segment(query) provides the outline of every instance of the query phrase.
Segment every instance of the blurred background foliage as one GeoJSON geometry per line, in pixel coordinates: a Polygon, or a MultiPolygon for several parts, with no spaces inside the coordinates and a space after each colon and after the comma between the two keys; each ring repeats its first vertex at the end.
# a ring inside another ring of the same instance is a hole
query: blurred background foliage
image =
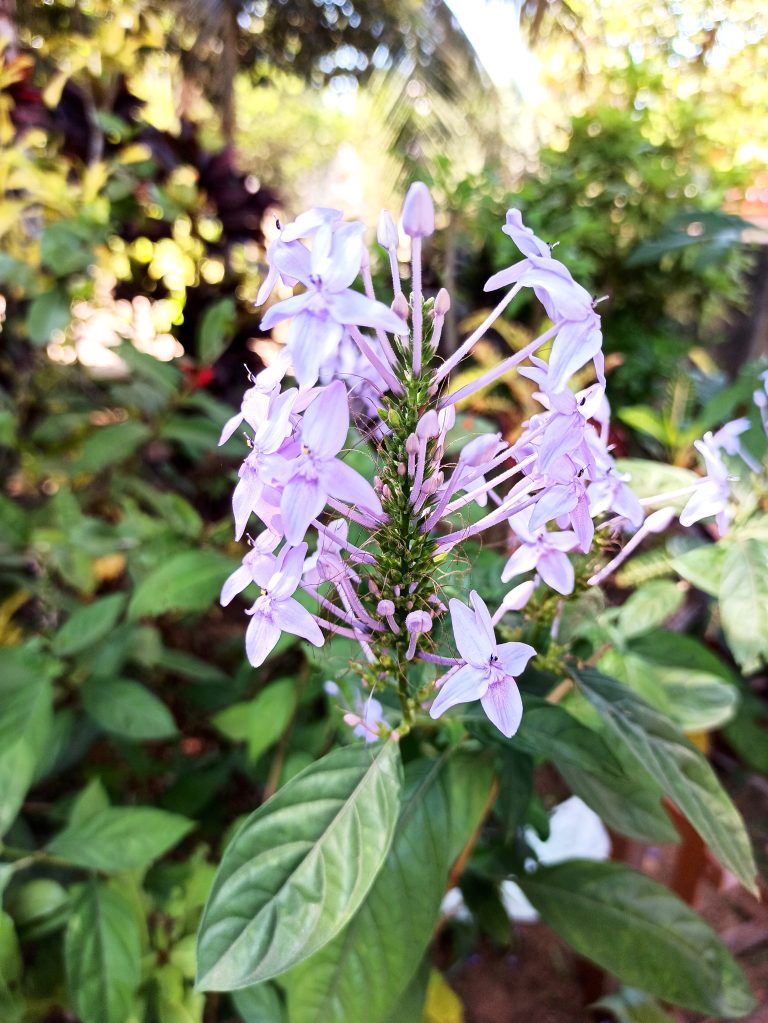
{"type": "MultiPolygon", "coordinates": [[[[217,450],[218,435],[246,384],[243,363],[257,370],[275,342],[260,336],[254,303],[276,219],[310,204],[337,205],[372,224],[382,204],[397,210],[403,185],[416,174],[432,184],[442,223],[429,255],[428,288],[447,286],[455,297],[444,339],[447,353],[490,299],[481,291],[488,274],[517,258],[500,227],[507,207],[515,204],[594,295],[601,295],[619,450],[660,454],[688,467],[694,437],[747,402],[751,384],[738,367],[768,351],[768,264],[763,256],[767,207],[766,19],[749,0],[526,1],[477,5],[408,0],[0,0],[0,674],[5,702],[0,748],[0,830],[8,863],[0,864],[0,890],[8,885],[0,925],[0,1016],[4,1021],[125,1020],[189,1023],[203,1019],[204,1000],[192,990],[194,933],[215,858],[239,816],[330,747],[340,715],[321,688],[327,677],[344,687],[350,650],[344,639],[306,660],[287,638],[258,674],[244,659],[242,607],[217,608],[218,589],[243,552],[231,539],[229,496],[243,448],[217,450]],[[123,933],[105,964],[81,935],[96,927],[123,933]],[[78,982],[84,974],[107,977],[109,990],[78,982]]],[[[513,431],[531,408],[528,387],[510,380],[464,411],[513,431]]],[[[478,368],[493,365],[540,326],[534,306],[521,298],[494,339],[477,350],[478,368]]],[[[232,1019],[232,1004],[209,999],[207,1020],[232,1019]]],[[[243,995],[236,1007],[242,1020],[263,1019],[243,995]]]]}

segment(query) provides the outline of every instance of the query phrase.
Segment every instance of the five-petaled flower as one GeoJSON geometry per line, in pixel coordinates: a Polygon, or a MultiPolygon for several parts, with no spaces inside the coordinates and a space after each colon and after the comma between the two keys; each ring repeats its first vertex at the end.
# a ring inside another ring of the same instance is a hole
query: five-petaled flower
{"type": "Polygon", "coordinates": [[[517,731],[522,717],[523,707],[516,679],[536,652],[532,646],[524,643],[512,642],[497,644],[488,608],[475,590],[470,595],[471,609],[457,599],[452,599],[449,604],[455,641],[460,654],[465,663],[456,669],[444,683],[430,709],[430,717],[435,718],[454,705],[479,699],[484,711],[493,724],[508,738],[517,731]]]}

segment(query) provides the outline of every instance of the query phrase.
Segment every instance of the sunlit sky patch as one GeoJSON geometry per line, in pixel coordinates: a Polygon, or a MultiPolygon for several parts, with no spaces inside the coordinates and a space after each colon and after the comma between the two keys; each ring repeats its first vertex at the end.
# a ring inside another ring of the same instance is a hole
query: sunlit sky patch
{"type": "Polygon", "coordinates": [[[543,91],[539,76],[538,61],[528,48],[519,28],[519,3],[511,0],[446,0],[449,6],[472,45],[492,81],[499,86],[515,86],[526,101],[535,103],[543,97],[543,91]]]}

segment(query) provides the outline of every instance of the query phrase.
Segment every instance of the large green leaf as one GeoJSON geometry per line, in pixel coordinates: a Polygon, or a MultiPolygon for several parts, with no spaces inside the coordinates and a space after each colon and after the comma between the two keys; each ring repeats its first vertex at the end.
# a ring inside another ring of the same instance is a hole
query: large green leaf
{"type": "Polygon", "coordinates": [[[413,761],[406,773],[406,796],[389,855],[363,905],[343,932],[284,978],[288,999],[288,1016],[292,1023],[345,1023],[350,1020],[384,1023],[414,977],[431,937],[452,863],[478,826],[493,780],[491,766],[476,757],[449,754],[434,762],[413,761]]]}
{"type": "Polygon", "coordinates": [[[129,614],[133,618],[149,615],[160,615],[170,611],[189,612],[202,611],[211,606],[218,597],[222,584],[228,575],[237,567],[234,561],[213,550],[184,551],[171,557],[140,582],[135,591],[129,607],[129,614]]]}
{"type": "Polygon", "coordinates": [[[662,789],[645,771],[638,770],[633,761],[629,770],[601,734],[586,726],[561,707],[527,699],[523,721],[514,741],[516,746],[550,760],[555,765],[573,793],[578,796],[614,830],[641,841],[672,842],[677,841],[677,833],[661,804],[662,789]]]}
{"type": "Polygon", "coordinates": [[[132,1015],[133,1005],[141,974],[139,926],[131,907],[118,892],[100,882],[92,882],[85,887],[68,921],[64,948],[67,983],[73,1008],[83,1023],[125,1023],[132,1015]]]}
{"type": "Polygon", "coordinates": [[[151,807],[108,807],[77,823],[72,823],[58,834],[49,844],[50,852],[74,865],[109,872],[146,867],[180,841],[195,826],[187,818],[151,807]]]}
{"type": "MultiPolygon", "coordinates": [[[[686,732],[709,730],[721,726],[732,718],[738,702],[738,693],[735,687],[709,672],[696,670],[693,660],[686,668],[682,665],[671,665],[641,656],[631,649],[625,653],[610,649],[597,664],[601,671],[627,685],[649,704],[666,715],[686,732]]],[[[681,636],[681,642],[688,637],[681,636]]]]}
{"type": "Polygon", "coordinates": [[[752,537],[730,543],[723,564],[719,595],[723,627],[731,650],[744,671],[748,673],[757,670],[761,663],[768,660],[768,542],[752,537]]]}
{"type": "Polygon", "coordinates": [[[755,1006],[744,975],[710,926],[667,889],[621,863],[572,860],[539,869],[532,875],[520,877],[520,886],[545,921],[573,948],[625,982],[675,1004],[720,1018],[742,1017],[755,1006]]]}
{"type": "Polygon", "coordinates": [[[651,775],[699,833],[714,855],[751,891],[756,892],[754,859],[743,821],[706,760],[665,715],[648,705],[628,688],[594,670],[583,669],[573,673],[582,691],[602,716],[607,725],[633,755],[640,767],[651,775]]]}
{"type": "Polygon", "coordinates": [[[53,693],[51,681],[58,669],[58,664],[41,652],[35,644],[0,649],[0,837],[4,834],[13,822],[28,790],[34,779],[37,766],[43,755],[51,730],[53,693]]]}
{"type": "Polygon", "coordinates": [[[109,634],[115,626],[126,603],[126,593],[115,593],[78,608],[54,636],[52,643],[52,650],[58,656],[70,656],[90,647],[109,634]]]}
{"type": "Polygon", "coordinates": [[[722,541],[718,543],[709,543],[703,544],[675,557],[671,560],[670,565],[681,577],[702,591],[712,596],[718,596],[721,582],[723,566],[729,545],[727,541],[722,541]]]}
{"type": "Polygon", "coordinates": [[[277,990],[274,985],[268,982],[265,982],[233,992],[232,999],[236,1010],[244,1023],[285,1023],[285,1012],[277,990]]]}
{"type": "Polygon", "coordinates": [[[172,737],[177,731],[173,716],[164,703],[145,687],[134,681],[122,679],[90,679],[82,688],[83,705],[90,716],[106,731],[135,740],[152,740],[172,737]]]}
{"type": "Polygon", "coordinates": [[[636,590],[622,606],[618,616],[618,627],[625,639],[641,635],[660,625],[680,607],[684,599],[684,594],[674,583],[668,580],[659,579],[650,581],[636,590]]]}
{"type": "Polygon", "coordinates": [[[377,746],[355,745],[336,750],[297,775],[248,818],[225,852],[201,921],[198,944],[198,987],[203,990],[234,990],[282,974],[331,941],[355,914],[376,878],[390,847],[398,815],[402,782],[402,768],[398,745],[392,741],[377,746]]]}

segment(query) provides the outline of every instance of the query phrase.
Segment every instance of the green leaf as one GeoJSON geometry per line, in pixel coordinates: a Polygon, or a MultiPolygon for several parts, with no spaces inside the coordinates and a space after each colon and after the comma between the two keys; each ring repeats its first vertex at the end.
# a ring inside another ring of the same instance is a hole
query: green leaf
{"type": "Polygon", "coordinates": [[[49,343],[54,332],[63,330],[67,327],[70,317],[70,304],[68,294],[63,290],[57,288],[36,296],[29,306],[26,319],[27,335],[33,344],[42,347],[49,343]]]}
{"type": "Polygon", "coordinates": [[[111,633],[120,618],[128,597],[123,593],[115,593],[78,608],[58,631],[53,638],[51,646],[53,653],[58,656],[71,656],[92,646],[111,633]]]}
{"type": "Polygon", "coordinates": [[[425,1023],[424,1012],[428,986],[432,971],[431,958],[428,954],[417,968],[414,976],[387,1019],[385,1023],[425,1023]]]}
{"type": "Polygon", "coordinates": [[[402,769],[398,745],[391,741],[375,746],[355,745],[335,750],[291,780],[248,818],[225,852],[200,924],[198,947],[198,988],[204,990],[235,990],[284,973],[333,939],[357,911],[381,868],[392,841],[400,803],[402,769]]]}
{"type": "Polygon", "coordinates": [[[130,906],[118,892],[100,882],[91,882],[85,888],[68,921],[65,938],[64,954],[67,980],[72,1006],[82,1023],[125,1023],[132,1015],[133,1005],[141,974],[139,926],[130,906]]]}
{"type": "MultiPolygon", "coordinates": [[[[690,470],[657,461],[638,459],[618,459],[616,465],[619,472],[630,474],[631,478],[629,482],[632,490],[641,498],[645,498],[691,486],[701,478],[690,470]]],[[[687,496],[681,497],[664,503],[677,508],[682,508],[687,500],[687,496]]]]}
{"type": "Polygon", "coordinates": [[[643,992],[630,988],[622,988],[618,992],[604,997],[594,1004],[593,1008],[600,1008],[608,1011],[614,1016],[618,1023],[675,1023],[674,1019],[652,998],[643,992]]]}
{"type": "Polygon", "coordinates": [[[94,259],[93,246],[99,239],[94,230],[95,226],[74,220],[63,220],[50,224],[43,232],[40,242],[40,256],[42,264],[52,271],[57,277],[64,277],[85,269],[94,259]]]}
{"type": "MultiPolygon", "coordinates": [[[[611,649],[600,660],[597,665],[602,672],[626,684],[653,707],[665,714],[686,732],[709,730],[726,723],[733,716],[738,700],[738,694],[735,687],[706,671],[699,671],[691,664],[687,667],[658,663],[629,650],[625,655],[611,649]]],[[[685,647],[684,641],[689,637],[680,636],[681,648],[685,647]]]]}
{"type": "Polygon", "coordinates": [[[267,749],[279,739],[292,717],[296,704],[296,689],[292,679],[284,679],[271,683],[253,700],[234,704],[214,716],[213,725],[225,736],[235,742],[247,741],[250,760],[254,761],[267,749]]]}
{"type": "Polygon", "coordinates": [[[754,859],[743,821],[706,760],[666,716],[650,706],[625,686],[589,668],[573,672],[581,689],[603,718],[608,727],[634,757],[641,768],[649,773],[699,833],[714,855],[752,892],[756,892],[754,859]]]}
{"type": "Polygon", "coordinates": [[[758,669],[768,658],[768,543],[755,538],[748,538],[730,543],[723,564],[719,595],[722,622],[729,645],[737,661],[745,672],[750,673],[758,669]]]}
{"type": "Polygon", "coordinates": [[[285,1012],[277,990],[274,985],[268,982],[264,982],[259,984],[242,989],[233,993],[232,998],[234,1006],[243,1023],[285,1023],[285,1012]]]}
{"type": "Polygon", "coordinates": [[[423,761],[411,762],[406,773],[406,794],[391,850],[367,898],[345,930],[282,980],[287,990],[288,1016],[292,1023],[344,1023],[348,1020],[384,1023],[414,977],[431,938],[451,866],[481,820],[493,780],[491,765],[475,756],[449,755],[431,763],[423,761]]]}
{"type": "Polygon", "coordinates": [[[33,781],[38,763],[42,759],[51,729],[53,692],[50,679],[58,672],[58,664],[41,652],[36,644],[28,644],[23,646],[0,649],[0,790],[0,837],[6,832],[15,819],[24,798],[33,781]]]}
{"type": "Polygon", "coordinates": [[[573,793],[578,796],[613,829],[641,841],[676,842],[677,833],[661,804],[662,790],[645,771],[638,770],[633,762],[628,770],[602,735],[583,724],[561,707],[526,701],[526,710],[515,741],[520,747],[552,761],[573,793]]]}
{"type": "Polygon", "coordinates": [[[237,566],[233,560],[213,551],[202,550],[184,552],[173,556],[143,579],[136,588],[129,607],[129,617],[157,616],[170,611],[183,612],[200,612],[211,606],[217,599],[224,580],[237,566]]]}
{"type": "Polygon", "coordinates": [[[640,405],[638,406],[630,406],[619,409],[617,413],[619,419],[634,430],[647,434],[663,445],[668,442],[668,434],[663,417],[658,411],[649,406],[640,405]]]}
{"type": "Polygon", "coordinates": [[[145,687],[134,681],[121,679],[114,680],[90,679],[81,690],[83,705],[90,716],[106,731],[135,740],[154,740],[172,737],[178,732],[172,715],[164,703],[145,687]]]}
{"type": "Polygon", "coordinates": [[[723,567],[729,546],[728,542],[704,544],[677,556],[670,561],[670,567],[684,579],[705,593],[717,597],[720,590],[723,567]]]}
{"type": "Polygon", "coordinates": [[[662,624],[678,610],[684,601],[684,595],[676,585],[668,580],[654,580],[647,583],[634,592],[620,609],[618,619],[618,627],[624,637],[629,638],[641,635],[662,624]]]}
{"type": "Polygon", "coordinates": [[[83,790],[78,794],[71,807],[68,820],[70,825],[80,825],[110,805],[108,795],[99,778],[93,778],[83,790]]]}
{"type": "Polygon", "coordinates": [[[99,427],[86,437],[78,456],[73,465],[74,471],[94,474],[123,462],[134,454],[151,437],[151,430],[146,424],[133,420],[99,427]]]}
{"type": "Polygon", "coordinates": [[[725,730],[727,740],[745,762],[760,772],[768,774],[768,703],[749,692],[743,695],[736,717],[725,730]]]}
{"type": "Polygon", "coordinates": [[[572,947],[626,983],[672,1003],[720,1018],[740,1017],[749,1013],[755,1004],[743,973],[710,927],[670,891],[621,863],[570,860],[519,878],[521,888],[543,918],[572,947]]]}
{"type": "Polygon", "coordinates": [[[185,817],[150,807],[109,807],[77,823],[71,823],[48,844],[50,853],[76,866],[109,872],[146,867],[179,842],[195,825],[185,817]]]}
{"type": "Polygon", "coordinates": [[[211,365],[222,355],[231,340],[236,325],[235,308],[235,300],[228,295],[208,305],[202,315],[198,329],[198,357],[201,365],[211,365]]]}
{"type": "Polygon", "coordinates": [[[60,670],[59,663],[42,652],[36,640],[21,646],[0,648],[0,749],[7,747],[18,741],[20,736],[34,726],[41,713],[41,705],[50,705],[52,695],[50,683],[60,670]]]}

